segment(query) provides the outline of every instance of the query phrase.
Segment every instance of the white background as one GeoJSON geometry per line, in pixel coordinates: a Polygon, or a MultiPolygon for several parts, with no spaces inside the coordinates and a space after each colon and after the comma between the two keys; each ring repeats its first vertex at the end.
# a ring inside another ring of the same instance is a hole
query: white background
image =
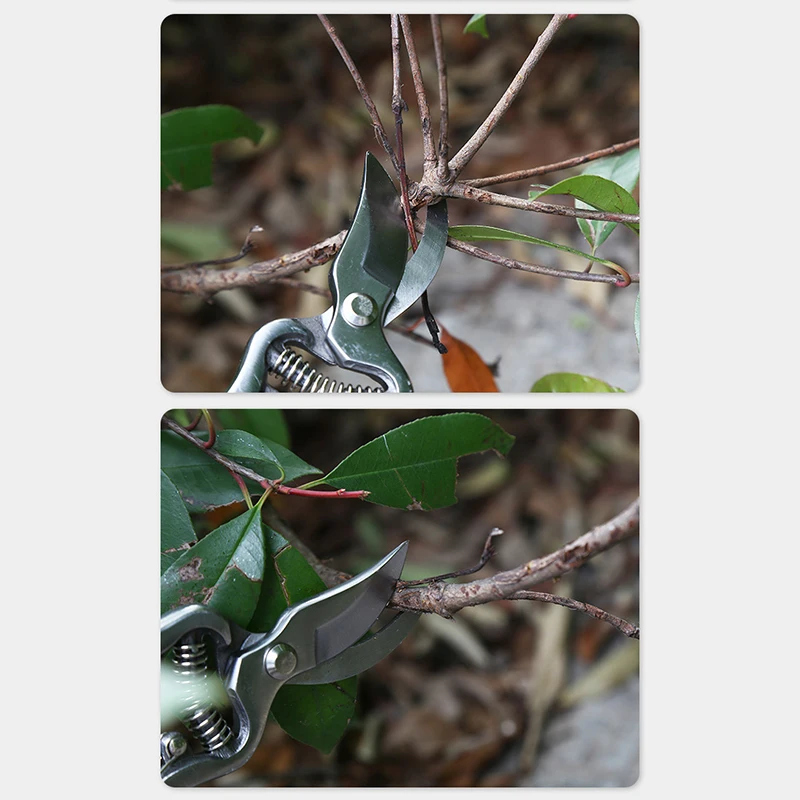
{"type": "MultiPolygon", "coordinates": [[[[643,444],[642,585],[642,778],[632,790],[605,790],[604,797],[671,797],[676,792],[753,792],[782,798],[796,781],[798,504],[797,257],[797,12],[791,4],[576,0],[572,2],[493,2],[493,12],[567,11],[633,13],[641,23],[642,65],[643,348],[641,389],[627,396],[498,396],[497,404],[562,407],[627,406],[640,415],[643,444]]],[[[31,2],[5,7],[0,39],[3,86],[2,142],[3,404],[2,580],[4,615],[4,784],[31,794],[138,797],[144,792],[167,792],[157,777],[156,544],[159,534],[158,417],[173,405],[219,405],[220,397],[172,398],[159,383],[158,196],[159,24],[169,12],[259,12],[287,6],[268,2],[31,2]]],[[[291,12],[398,10],[388,3],[293,3],[291,12]]],[[[482,12],[485,4],[405,1],[403,12],[482,12]]],[[[425,407],[485,407],[486,397],[424,396],[425,407]]],[[[330,405],[355,406],[375,398],[337,397],[330,405]]],[[[253,405],[252,397],[224,398],[231,405],[253,405]]],[[[396,406],[419,403],[414,395],[396,398],[396,406]]],[[[308,399],[282,397],[285,406],[308,399]]]]}

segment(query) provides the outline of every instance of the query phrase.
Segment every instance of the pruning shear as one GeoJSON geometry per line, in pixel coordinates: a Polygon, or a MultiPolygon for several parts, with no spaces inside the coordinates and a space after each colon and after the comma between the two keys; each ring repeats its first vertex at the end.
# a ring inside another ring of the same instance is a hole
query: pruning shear
{"type": "Polygon", "coordinates": [[[400,612],[379,631],[364,637],[387,604],[404,565],[407,549],[406,541],[368,570],[337,586],[287,608],[269,633],[252,633],[230,622],[205,605],[188,605],[166,613],[161,619],[161,656],[171,652],[171,666],[184,708],[178,714],[203,752],[194,752],[185,736],[176,730],[161,734],[161,777],[171,786],[194,786],[237,770],[250,759],[262,738],[273,699],[284,684],[316,684],[340,681],[368,669],[392,651],[404,639],[419,618],[412,612],[400,612]],[[215,706],[207,689],[207,641],[212,642],[214,662],[231,707],[232,725],[215,706]]]}
{"type": "Polygon", "coordinates": [[[399,196],[389,176],[375,157],[367,152],[359,202],[350,229],[329,273],[329,284],[333,302],[330,308],[320,315],[309,318],[279,319],[264,325],[250,339],[229,392],[276,392],[266,381],[271,373],[291,388],[304,392],[414,391],[409,376],[385,339],[383,328],[412,305],[430,285],[443,259],[447,240],[448,222],[446,203],[443,199],[428,207],[425,230],[417,249],[407,262],[408,238],[399,196]],[[299,347],[328,364],[369,376],[376,381],[379,387],[345,384],[329,378],[316,370],[289,346],[299,347]]]}

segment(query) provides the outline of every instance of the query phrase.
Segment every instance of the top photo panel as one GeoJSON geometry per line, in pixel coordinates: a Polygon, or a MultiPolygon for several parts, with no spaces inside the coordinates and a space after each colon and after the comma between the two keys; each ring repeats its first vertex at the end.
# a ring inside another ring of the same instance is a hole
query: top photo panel
{"type": "Polygon", "coordinates": [[[639,27],[629,15],[171,15],[161,27],[161,371],[163,387],[172,392],[630,392],[639,385],[639,153],[639,27]]]}

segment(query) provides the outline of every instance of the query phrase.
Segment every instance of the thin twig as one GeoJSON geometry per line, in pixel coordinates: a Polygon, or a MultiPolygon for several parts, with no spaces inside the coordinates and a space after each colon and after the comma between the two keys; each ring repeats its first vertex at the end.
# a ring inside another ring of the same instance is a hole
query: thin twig
{"type": "Polygon", "coordinates": [[[347,233],[346,229],[333,236],[302,250],[276,258],[247,265],[221,270],[210,270],[194,267],[179,271],[163,273],[161,277],[161,288],[166,291],[196,294],[211,296],[221,291],[237,287],[258,286],[281,277],[285,277],[312,267],[328,263],[340,250],[347,233]]]}
{"type": "Polygon", "coordinates": [[[639,639],[640,635],[639,627],[597,607],[574,599],[537,591],[521,590],[510,595],[505,599],[514,600],[530,600],[544,602],[558,605],[587,614],[596,619],[610,624],[629,637],[639,639]]]}
{"type": "Polygon", "coordinates": [[[220,266],[238,261],[245,257],[255,246],[252,240],[253,233],[263,232],[263,228],[258,225],[254,225],[250,230],[238,254],[228,257],[203,261],[172,265],[161,264],[161,272],[174,271],[185,269],[213,266],[220,266]]]}
{"type": "Polygon", "coordinates": [[[223,455],[212,447],[207,447],[207,442],[188,431],[170,418],[166,416],[162,418],[164,426],[201,449],[228,470],[254,481],[266,490],[286,495],[296,495],[328,499],[364,499],[370,492],[360,490],[348,491],[342,489],[324,490],[316,490],[285,486],[278,480],[272,480],[267,478],[223,455]]]}
{"type": "Polygon", "coordinates": [[[449,163],[450,170],[456,176],[462,171],[486,141],[521,90],[530,74],[551,42],[555,34],[568,18],[565,14],[556,14],[551,20],[541,35],[520,69],[503,95],[494,108],[469,140],[458,152],[449,163]]]}
{"type": "Polygon", "coordinates": [[[395,169],[399,172],[398,161],[379,116],[377,109],[356,66],[327,16],[322,14],[317,14],[320,20],[351,74],[364,102],[371,120],[376,137],[389,157],[395,169]]]}
{"type": "Polygon", "coordinates": [[[429,584],[454,578],[473,574],[482,569],[495,554],[493,543],[495,537],[500,535],[504,532],[498,528],[494,528],[490,533],[487,538],[480,558],[476,565],[456,571],[423,579],[408,581],[397,580],[396,588],[404,588],[410,586],[429,584]]]}
{"type": "MultiPolygon", "coordinates": [[[[399,52],[400,47],[398,26],[402,26],[417,91],[419,111],[422,122],[424,148],[427,160],[429,139],[431,154],[433,150],[432,135],[430,131],[430,116],[415,49],[413,37],[408,19],[392,14],[391,19],[393,82],[392,108],[394,114],[398,157],[400,169],[401,200],[413,252],[417,249],[418,245],[409,198],[407,174],[404,153],[402,112],[408,108],[401,95],[400,66],[399,52]]],[[[440,329],[430,308],[427,290],[422,293],[421,298],[424,318],[434,346],[440,354],[447,354],[447,348],[439,339],[440,329]]],[[[430,166],[426,163],[423,170],[423,177],[430,166]]]]}
{"type": "MultiPolygon", "coordinates": [[[[625,280],[613,275],[594,273],[588,273],[581,271],[559,269],[532,263],[520,261],[493,253],[469,243],[448,237],[447,246],[471,256],[512,269],[564,279],[612,284],[620,288],[628,285],[625,280]]],[[[639,283],[639,273],[627,273],[631,283],[639,283]]]]}
{"type": "Polygon", "coordinates": [[[621,223],[640,224],[640,215],[634,215],[575,208],[556,204],[545,203],[537,200],[527,200],[493,192],[471,186],[461,182],[457,182],[443,192],[444,196],[473,200],[486,204],[570,217],[621,223]]]}
{"type": "Polygon", "coordinates": [[[403,123],[402,113],[409,108],[401,96],[399,15],[393,13],[390,18],[391,30],[393,83],[391,105],[395,120],[395,127],[401,200],[405,220],[411,243],[412,250],[416,251],[418,244],[414,227],[408,192],[408,183],[404,152],[403,123]]]}
{"type": "Polygon", "coordinates": [[[449,176],[448,160],[449,156],[449,103],[447,83],[447,69],[444,51],[443,38],[440,15],[431,14],[431,26],[433,38],[435,57],[437,67],[440,113],[439,138],[437,152],[437,178],[442,183],[447,183],[449,176]]]}
{"type": "Polygon", "coordinates": [[[597,151],[550,164],[495,176],[466,180],[461,183],[476,188],[527,179],[571,168],[611,155],[620,154],[640,145],[639,137],[622,143],[615,144],[597,151]]]}
{"type": "Polygon", "coordinates": [[[448,616],[465,607],[507,598],[519,591],[544,582],[574,570],[593,557],[637,533],[639,524],[639,498],[615,517],[548,555],[534,559],[513,569],[498,573],[488,578],[460,584],[444,584],[440,582],[421,587],[397,587],[390,601],[393,607],[420,612],[430,612],[448,616]]]}
{"type": "Polygon", "coordinates": [[[437,162],[435,145],[433,139],[431,117],[414,38],[409,15],[399,15],[416,94],[423,141],[423,180],[434,171],[437,162]]]}

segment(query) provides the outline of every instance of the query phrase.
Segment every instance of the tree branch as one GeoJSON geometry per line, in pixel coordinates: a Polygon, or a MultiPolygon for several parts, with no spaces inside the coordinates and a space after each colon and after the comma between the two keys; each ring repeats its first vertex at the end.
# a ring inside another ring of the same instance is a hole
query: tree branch
{"type": "Polygon", "coordinates": [[[271,281],[277,277],[285,277],[309,268],[327,263],[336,255],[341,248],[348,230],[343,230],[335,235],[305,249],[269,260],[223,270],[210,270],[200,267],[191,267],[180,270],[162,273],[161,280],[161,288],[166,291],[196,294],[210,296],[220,291],[238,287],[257,286],[271,281]]]}
{"type": "Polygon", "coordinates": [[[549,593],[525,590],[521,590],[505,598],[511,600],[530,600],[544,602],[558,605],[587,614],[596,619],[610,624],[627,636],[637,639],[641,638],[639,627],[623,619],[609,613],[595,606],[578,601],[571,598],[557,596],[549,593]]]}
{"type": "Polygon", "coordinates": [[[492,192],[472,186],[458,182],[442,192],[445,196],[457,198],[474,200],[481,203],[492,205],[570,217],[611,222],[640,224],[640,216],[636,215],[597,211],[592,209],[580,209],[562,205],[546,203],[536,200],[529,200],[492,192]]]}
{"type": "Polygon", "coordinates": [[[427,180],[427,176],[434,173],[437,161],[436,156],[436,150],[433,139],[430,112],[413,34],[409,15],[399,15],[402,30],[408,55],[416,94],[421,126],[423,142],[423,180],[427,180]]]}
{"type": "Polygon", "coordinates": [[[322,14],[317,14],[330,38],[341,56],[351,74],[364,102],[371,120],[376,137],[389,157],[395,169],[399,173],[399,164],[381,121],[376,107],[356,66],[327,16],[322,14]]]}
{"type": "Polygon", "coordinates": [[[449,102],[447,82],[447,71],[440,15],[431,14],[431,26],[433,38],[435,58],[437,67],[440,114],[439,139],[437,153],[437,177],[440,183],[449,183],[449,102]]]}
{"type": "MultiPolygon", "coordinates": [[[[550,276],[556,278],[603,283],[610,283],[622,288],[628,284],[618,276],[598,273],[587,273],[582,271],[566,270],[520,261],[497,254],[463,241],[448,237],[447,244],[451,248],[471,256],[512,269],[550,276]]],[[[639,283],[639,273],[628,273],[631,283],[639,283]]]]}
{"type": "Polygon", "coordinates": [[[500,175],[462,181],[464,185],[476,188],[527,179],[575,167],[607,156],[621,154],[640,145],[639,137],[622,143],[615,144],[597,151],[550,164],[500,175]]]}
{"type": "Polygon", "coordinates": [[[420,587],[397,586],[390,602],[391,607],[405,610],[433,613],[448,617],[462,608],[508,598],[521,590],[544,582],[574,570],[593,557],[635,534],[639,525],[639,502],[638,498],[620,514],[550,554],[530,561],[513,569],[497,573],[491,577],[461,584],[446,584],[439,582],[420,587]]]}
{"type": "Polygon", "coordinates": [[[530,74],[551,42],[555,34],[568,18],[566,14],[556,14],[552,19],[539,38],[517,74],[497,104],[471,138],[458,152],[449,163],[449,167],[454,176],[458,175],[466,166],[489,137],[522,88],[530,74]]]}

